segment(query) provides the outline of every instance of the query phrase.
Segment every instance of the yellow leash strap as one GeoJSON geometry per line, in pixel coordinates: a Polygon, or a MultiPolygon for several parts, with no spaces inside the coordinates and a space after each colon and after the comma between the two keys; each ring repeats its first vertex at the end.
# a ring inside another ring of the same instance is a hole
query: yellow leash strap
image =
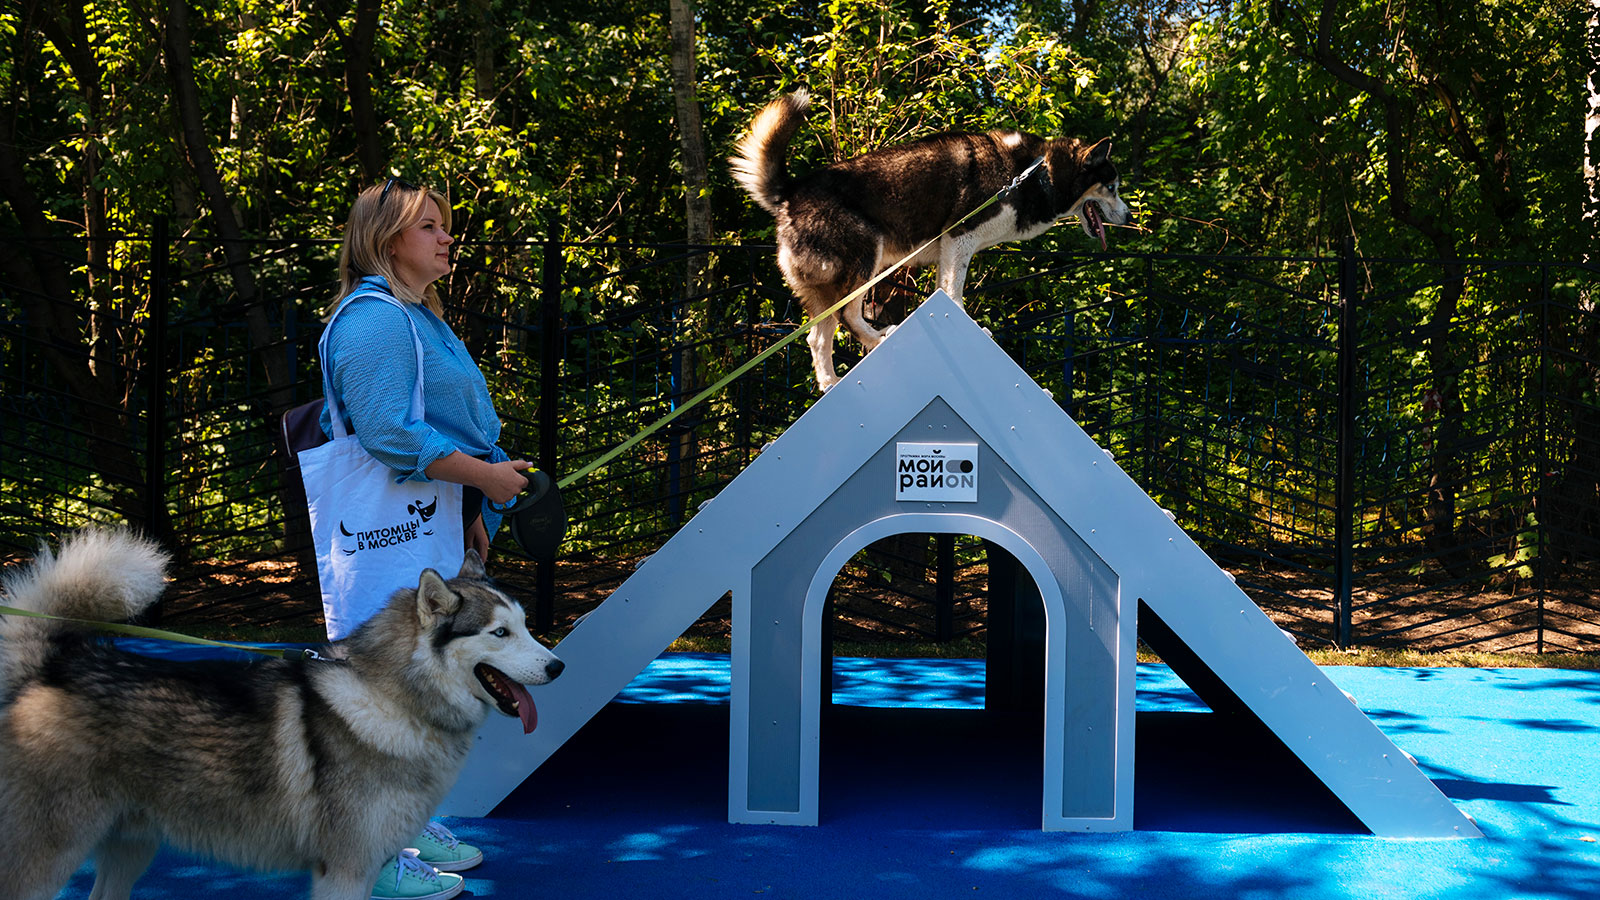
{"type": "Polygon", "coordinates": [[[171,641],[204,646],[230,649],[287,659],[328,660],[312,649],[269,648],[215,641],[163,630],[126,624],[111,623],[57,616],[0,605],[0,616],[11,615],[77,624],[100,631],[120,635],[171,641]]]}
{"type": "Polygon", "coordinates": [[[832,315],[918,256],[926,249],[984,209],[1007,196],[1036,170],[1045,161],[1042,155],[1008,184],[971,211],[890,267],[882,271],[819,315],[808,320],[748,361],[644,429],[581,468],[558,481],[556,486],[563,490],[580,479],[607,464],[707,398],[719,392],[730,383],[767,359],[810,328],[812,323],[832,315]]]}

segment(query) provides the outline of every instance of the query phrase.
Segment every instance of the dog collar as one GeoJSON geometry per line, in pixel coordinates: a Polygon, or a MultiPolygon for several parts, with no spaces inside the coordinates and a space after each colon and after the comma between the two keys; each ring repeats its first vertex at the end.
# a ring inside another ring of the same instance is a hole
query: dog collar
{"type": "Polygon", "coordinates": [[[1045,162],[1045,156],[1039,156],[1007,185],[998,192],[997,198],[1003,201],[1031,175],[1036,170],[1045,162]]]}

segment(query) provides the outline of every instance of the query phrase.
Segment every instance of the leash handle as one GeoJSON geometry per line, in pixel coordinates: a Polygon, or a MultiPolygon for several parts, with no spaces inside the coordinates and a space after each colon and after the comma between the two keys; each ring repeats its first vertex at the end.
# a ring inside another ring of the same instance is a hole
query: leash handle
{"type": "Polygon", "coordinates": [[[521,471],[528,481],[528,486],[520,493],[504,504],[498,504],[491,501],[487,504],[489,509],[500,515],[508,517],[537,502],[551,487],[552,481],[549,475],[535,466],[521,471]]]}

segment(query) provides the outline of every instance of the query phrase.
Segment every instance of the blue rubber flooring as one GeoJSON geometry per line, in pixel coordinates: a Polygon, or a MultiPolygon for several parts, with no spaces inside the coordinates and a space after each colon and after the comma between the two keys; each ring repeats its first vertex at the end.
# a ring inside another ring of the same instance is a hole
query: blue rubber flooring
{"type": "MultiPolygon", "coordinates": [[[[822,718],[821,822],[814,828],[732,825],[727,822],[728,657],[669,653],[653,664],[487,818],[445,820],[462,838],[483,848],[488,861],[467,874],[467,896],[514,898],[1090,898],[1443,898],[1470,900],[1600,898],[1600,673],[1564,670],[1329,667],[1327,673],[1487,834],[1484,840],[1399,840],[1374,838],[1291,756],[1209,712],[1164,665],[1139,666],[1134,831],[1115,835],[1040,832],[1041,736],[1038,717],[984,711],[982,660],[835,660],[834,703],[822,718]]],[[[135,898],[244,899],[307,895],[306,876],[244,873],[165,850],[135,890],[135,898]]],[[[87,865],[60,896],[86,897],[93,875],[87,865]]]]}

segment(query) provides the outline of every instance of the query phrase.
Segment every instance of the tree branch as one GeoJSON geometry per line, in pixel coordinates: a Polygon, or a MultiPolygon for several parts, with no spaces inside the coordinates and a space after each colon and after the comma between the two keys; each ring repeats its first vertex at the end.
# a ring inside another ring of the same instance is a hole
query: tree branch
{"type": "Polygon", "coordinates": [[[1376,99],[1384,111],[1384,147],[1385,177],[1388,189],[1391,214],[1399,221],[1415,229],[1428,239],[1445,258],[1452,259],[1456,256],[1455,241],[1451,235],[1439,227],[1436,216],[1417,212],[1409,200],[1406,174],[1404,133],[1405,117],[1400,99],[1386,82],[1350,66],[1330,49],[1336,0],[1324,0],[1318,19],[1313,58],[1329,74],[1376,99]]]}

